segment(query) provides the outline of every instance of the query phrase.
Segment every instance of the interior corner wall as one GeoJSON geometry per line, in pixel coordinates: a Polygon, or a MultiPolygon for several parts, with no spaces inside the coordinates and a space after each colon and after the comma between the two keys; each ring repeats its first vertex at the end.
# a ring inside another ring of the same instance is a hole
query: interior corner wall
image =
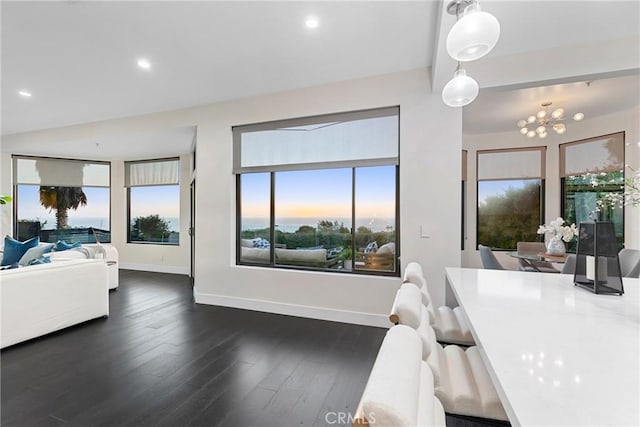
{"type": "MultiPolygon", "coordinates": [[[[11,157],[3,154],[0,157],[0,194],[7,195],[12,195],[11,179],[11,157]]],[[[9,203],[4,205],[0,205],[0,238],[2,238],[6,235],[13,235],[11,226],[12,222],[13,203],[9,203]]],[[[0,153],[2,153],[1,148],[2,146],[0,141],[0,153]]]]}
{"type": "MultiPolygon", "coordinates": [[[[179,110],[37,132],[38,141],[57,139],[150,131],[170,127],[197,126],[196,202],[195,297],[198,303],[223,305],[355,323],[389,327],[387,317],[401,278],[241,266],[235,263],[236,223],[235,177],[232,173],[232,126],[299,117],[400,105],[400,252],[402,268],[412,260],[422,264],[435,304],[442,305],[445,299],[445,266],[460,266],[460,155],[462,144],[462,111],[445,106],[438,93],[431,93],[429,70],[419,69],[410,71],[378,76],[179,110]]],[[[144,248],[125,244],[126,195],[123,185],[114,178],[112,200],[114,243],[121,253],[121,266],[144,263],[136,257],[144,248]],[[124,234],[116,235],[116,228],[124,234]]],[[[188,251],[187,229],[189,221],[188,185],[185,185],[181,218],[181,245],[188,251]]],[[[167,258],[145,247],[154,263],[168,263],[167,258]]],[[[113,161],[112,176],[122,176],[122,161],[113,161]]],[[[14,142],[30,139],[24,135],[15,137],[14,142]]],[[[184,173],[189,170],[182,159],[184,173]]]]}
{"type": "MultiPolygon", "coordinates": [[[[624,131],[625,135],[625,163],[640,171],[640,105],[633,108],[601,116],[571,124],[566,133],[561,136],[551,132],[547,139],[530,139],[520,135],[514,125],[513,131],[507,132],[479,134],[463,134],[463,148],[468,150],[468,176],[466,206],[466,238],[465,249],[462,254],[462,266],[467,267],[483,267],[476,247],[477,213],[476,152],[479,150],[536,146],[546,146],[545,213],[545,223],[561,215],[561,203],[559,165],[559,144],[624,131]]],[[[627,206],[625,210],[625,247],[629,248],[640,249],[640,207],[627,206]]],[[[496,255],[505,268],[517,269],[517,261],[501,251],[495,251],[496,255]]]]}

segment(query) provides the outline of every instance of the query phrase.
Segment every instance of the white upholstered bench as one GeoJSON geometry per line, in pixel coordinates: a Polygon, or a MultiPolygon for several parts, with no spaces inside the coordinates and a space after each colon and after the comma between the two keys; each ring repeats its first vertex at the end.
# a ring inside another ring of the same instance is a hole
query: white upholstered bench
{"type": "Polygon", "coordinates": [[[464,349],[456,345],[449,345],[444,347],[437,342],[435,333],[428,319],[429,313],[422,303],[420,289],[412,283],[404,283],[396,295],[390,318],[394,322],[408,326],[416,330],[422,342],[422,356],[432,370],[435,386],[435,395],[441,402],[446,412],[451,414],[507,421],[508,419],[502,405],[477,348],[473,346],[464,349]]]}
{"type": "Polygon", "coordinates": [[[435,332],[437,340],[443,343],[449,343],[470,346],[475,344],[467,322],[465,314],[461,307],[451,308],[447,306],[434,307],[428,289],[426,281],[424,277],[422,267],[417,262],[410,262],[405,269],[404,278],[403,283],[412,283],[420,288],[422,302],[429,314],[429,320],[435,332]]]}
{"type": "Polygon", "coordinates": [[[389,330],[381,346],[355,415],[353,426],[399,427],[434,426],[445,426],[445,414],[441,403],[434,395],[434,380],[430,367],[421,359],[422,349],[421,341],[415,330],[407,326],[397,325],[389,330]]]}

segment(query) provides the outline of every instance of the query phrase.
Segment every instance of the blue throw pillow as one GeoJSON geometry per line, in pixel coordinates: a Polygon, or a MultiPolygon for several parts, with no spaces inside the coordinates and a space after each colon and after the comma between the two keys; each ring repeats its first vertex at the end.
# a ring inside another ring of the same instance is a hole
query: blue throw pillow
{"type": "Polygon", "coordinates": [[[10,265],[18,262],[28,249],[38,246],[39,242],[39,237],[37,236],[30,239],[24,242],[21,242],[10,237],[6,235],[4,242],[4,252],[2,260],[0,265],[10,265]]]}
{"type": "Polygon", "coordinates": [[[56,251],[62,251],[81,247],[81,243],[77,242],[72,244],[67,243],[63,240],[60,240],[56,242],[54,249],[56,251]]]}
{"type": "Polygon", "coordinates": [[[50,257],[44,257],[45,256],[36,259],[32,259],[28,264],[29,265],[37,265],[51,263],[51,261],[50,257]]]}
{"type": "Polygon", "coordinates": [[[7,270],[12,269],[19,268],[19,264],[17,262],[9,265],[3,266],[0,267],[0,270],[7,270]]]}

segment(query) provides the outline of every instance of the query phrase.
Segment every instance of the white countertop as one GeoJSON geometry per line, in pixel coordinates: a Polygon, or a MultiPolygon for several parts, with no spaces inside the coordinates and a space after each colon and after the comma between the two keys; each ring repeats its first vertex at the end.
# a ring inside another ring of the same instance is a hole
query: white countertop
{"type": "Polygon", "coordinates": [[[572,275],[510,271],[446,268],[447,278],[459,304],[465,310],[476,342],[513,425],[539,426],[546,425],[640,425],[640,279],[624,279],[624,296],[598,295],[572,285],[572,275]]]}

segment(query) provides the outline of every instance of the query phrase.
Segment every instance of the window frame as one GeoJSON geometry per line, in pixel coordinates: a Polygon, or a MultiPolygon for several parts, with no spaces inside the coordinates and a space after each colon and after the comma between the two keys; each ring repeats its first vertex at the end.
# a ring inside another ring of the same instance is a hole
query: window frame
{"type": "Polygon", "coordinates": [[[391,106],[378,108],[339,113],[335,113],[258,123],[232,127],[233,135],[233,151],[236,198],[236,240],[236,253],[235,260],[236,266],[248,266],[287,270],[323,272],[350,275],[401,277],[400,260],[400,170],[400,106],[391,106]],[[395,246],[394,271],[358,269],[354,268],[350,270],[322,268],[303,266],[284,265],[275,263],[275,239],[276,235],[275,224],[275,176],[277,172],[326,169],[350,168],[352,172],[351,205],[351,238],[352,260],[355,256],[356,236],[355,220],[356,216],[356,168],[371,166],[395,166],[395,246]],[[252,131],[305,125],[336,121],[343,117],[368,119],[382,116],[391,109],[395,109],[398,118],[397,143],[397,158],[394,163],[381,163],[377,161],[348,161],[305,163],[304,167],[296,168],[295,165],[280,166],[275,170],[266,170],[261,167],[242,168],[239,154],[241,133],[235,131],[240,128],[252,131]],[[269,250],[269,263],[250,262],[241,260],[242,197],[241,179],[243,174],[268,172],[270,181],[269,233],[271,244],[269,250]]]}
{"type": "MultiPolygon", "coordinates": [[[[180,230],[178,232],[178,243],[172,243],[141,241],[131,241],[131,186],[127,185],[125,179],[126,197],[126,205],[127,209],[126,214],[126,243],[129,244],[154,245],[163,246],[181,246],[181,241],[180,230]]],[[[126,161],[124,163],[125,176],[126,176],[127,166],[129,164],[150,163],[166,161],[178,161],[178,184],[147,185],[143,187],[165,187],[178,185],[178,209],[180,210],[182,187],[180,176],[182,172],[181,167],[182,167],[179,155],[173,157],[126,161]]],[[[182,227],[182,219],[179,215],[180,224],[180,228],[182,227]]]]}
{"type": "MultiPolygon", "coordinates": [[[[582,139],[559,144],[558,148],[559,154],[559,162],[558,162],[560,186],[559,190],[560,204],[560,212],[564,217],[566,206],[566,180],[567,176],[579,176],[577,175],[566,175],[566,147],[574,145],[587,144],[590,142],[599,140],[605,138],[619,135],[621,139],[622,149],[621,153],[622,155],[622,176],[623,182],[626,177],[626,167],[625,169],[626,153],[625,147],[626,141],[626,131],[614,132],[602,135],[582,139]]],[[[626,217],[626,210],[623,206],[621,210],[622,216],[622,245],[624,246],[625,239],[626,217]]],[[[595,172],[586,172],[582,174],[591,173],[597,173],[595,172]]]]}
{"type": "Polygon", "coordinates": [[[467,233],[466,220],[466,215],[467,205],[466,201],[467,193],[468,169],[468,150],[462,148],[461,155],[461,160],[462,164],[461,173],[461,237],[461,250],[464,251],[465,250],[467,233]]]}
{"type": "Polygon", "coordinates": [[[45,156],[26,155],[18,154],[11,154],[12,176],[12,190],[13,194],[12,201],[13,207],[12,212],[13,216],[12,233],[14,239],[17,239],[18,235],[18,224],[19,220],[18,213],[19,200],[18,193],[18,185],[28,185],[26,184],[17,184],[16,178],[15,159],[37,159],[69,161],[107,165],[109,169],[109,187],[95,186],[88,186],[86,187],[101,188],[107,188],[109,192],[108,199],[109,240],[108,242],[100,242],[103,243],[112,243],[111,233],[113,232],[112,225],[112,204],[111,200],[112,192],[112,166],[111,161],[95,160],[68,158],[45,156]]]}
{"type": "MultiPolygon", "coordinates": [[[[485,181],[495,182],[496,181],[519,180],[527,180],[540,179],[540,213],[539,217],[540,224],[546,223],[546,207],[545,203],[546,195],[546,152],[548,147],[546,146],[541,146],[519,147],[498,149],[476,150],[476,202],[475,206],[476,216],[475,239],[475,250],[479,251],[479,233],[480,229],[479,224],[480,219],[479,210],[479,190],[480,182],[485,181]],[[519,151],[541,151],[540,178],[531,177],[525,178],[521,177],[517,178],[487,179],[479,180],[479,170],[480,154],[497,153],[520,152],[519,151]]],[[[514,251],[516,248],[509,249],[497,248],[490,248],[495,252],[505,252],[514,251]]]]}

